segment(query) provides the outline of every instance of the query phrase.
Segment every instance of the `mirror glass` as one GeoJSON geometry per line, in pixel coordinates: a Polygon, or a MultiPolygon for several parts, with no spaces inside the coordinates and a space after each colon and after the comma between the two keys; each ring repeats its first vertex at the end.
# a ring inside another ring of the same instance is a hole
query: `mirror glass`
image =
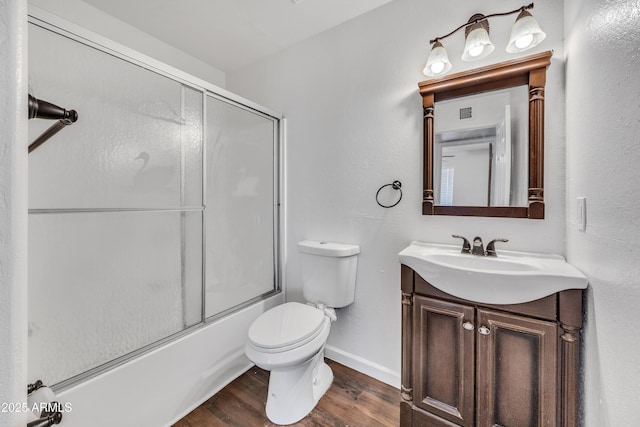
{"type": "Polygon", "coordinates": [[[434,140],[433,181],[435,206],[463,206],[496,207],[508,206],[527,207],[528,201],[529,101],[527,84],[514,87],[434,102],[434,140]]]}

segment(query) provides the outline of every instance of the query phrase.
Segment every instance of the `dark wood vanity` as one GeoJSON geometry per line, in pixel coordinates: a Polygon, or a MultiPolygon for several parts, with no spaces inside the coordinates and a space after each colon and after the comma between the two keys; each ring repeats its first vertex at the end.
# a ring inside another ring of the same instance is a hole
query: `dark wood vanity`
{"type": "Polygon", "coordinates": [[[565,290],[531,302],[509,305],[482,304],[461,299],[438,290],[410,268],[401,265],[402,317],[401,427],[440,426],[568,427],[578,425],[580,331],[582,324],[582,289],[565,290]]]}

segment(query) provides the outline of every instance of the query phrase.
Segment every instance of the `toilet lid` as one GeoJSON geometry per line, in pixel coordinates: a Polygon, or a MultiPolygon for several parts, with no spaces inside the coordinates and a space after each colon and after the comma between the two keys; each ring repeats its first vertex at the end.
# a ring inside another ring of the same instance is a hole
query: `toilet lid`
{"type": "Polygon", "coordinates": [[[295,302],[290,302],[278,306],[269,310],[261,315],[254,321],[249,330],[248,336],[252,343],[259,347],[271,349],[283,347],[292,345],[302,341],[307,341],[315,337],[321,331],[325,316],[323,312],[311,306],[295,302]]]}

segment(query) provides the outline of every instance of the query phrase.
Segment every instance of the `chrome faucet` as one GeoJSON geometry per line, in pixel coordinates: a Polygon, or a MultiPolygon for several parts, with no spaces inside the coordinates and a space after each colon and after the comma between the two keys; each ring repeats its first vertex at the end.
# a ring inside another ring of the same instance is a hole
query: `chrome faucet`
{"type": "Polygon", "coordinates": [[[489,242],[487,246],[485,256],[493,257],[497,256],[495,248],[495,242],[508,242],[508,239],[497,238],[489,242]]]}
{"type": "Polygon", "coordinates": [[[483,244],[482,239],[478,236],[476,236],[473,241],[473,247],[471,251],[472,256],[473,255],[484,256],[486,255],[483,244]]]}
{"type": "Polygon", "coordinates": [[[471,254],[471,246],[469,241],[463,236],[454,234],[452,237],[457,238],[463,239],[463,245],[461,251],[461,253],[466,253],[471,254]]]}

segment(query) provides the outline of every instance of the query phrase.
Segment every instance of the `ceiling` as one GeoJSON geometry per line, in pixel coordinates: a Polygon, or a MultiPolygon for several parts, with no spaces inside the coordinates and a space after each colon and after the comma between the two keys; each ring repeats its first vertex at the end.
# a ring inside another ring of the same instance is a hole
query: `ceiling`
{"type": "Polygon", "coordinates": [[[82,0],[87,3],[224,72],[234,71],[305,39],[367,12],[392,0],[180,0],[82,0]]]}

